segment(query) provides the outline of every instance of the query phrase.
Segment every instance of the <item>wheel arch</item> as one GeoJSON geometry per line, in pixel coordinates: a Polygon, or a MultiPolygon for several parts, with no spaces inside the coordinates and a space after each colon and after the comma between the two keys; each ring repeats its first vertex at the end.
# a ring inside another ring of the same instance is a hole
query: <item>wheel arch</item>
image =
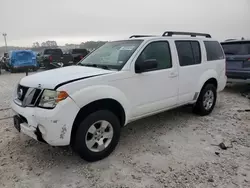
{"type": "Polygon", "coordinates": [[[195,90],[200,93],[200,92],[204,87],[206,85],[210,83],[215,85],[216,89],[218,88],[218,81],[217,77],[218,77],[216,72],[217,71],[213,70],[209,69],[211,70],[206,71],[202,76],[200,79],[198,86],[199,87],[195,90]]]}
{"type": "Polygon", "coordinates": [[[121,126],[125,126],[124,125],[126,121],[126,113],[124,108],[117,100],[110,98],[102,98],[104,99],[99,99],[89,103],[81,108],[78,113],[74,121],[73,126],[71,132],[71,138],[70,143],[73,144],[75,136],[76,133],[79,126],[80,122],[90,114],[96,111],[101,110],[108,110],[115,114],[118,118],[121,126]]]}
{"type": "Polygon", "coordinates": [[[201,89],[201,90],[208,84],[213,84],[216,88],[217,90],[218,86],[218,82],[217,79],[212,77],[213,78],[209,78],[203,85],[201,89]]]}

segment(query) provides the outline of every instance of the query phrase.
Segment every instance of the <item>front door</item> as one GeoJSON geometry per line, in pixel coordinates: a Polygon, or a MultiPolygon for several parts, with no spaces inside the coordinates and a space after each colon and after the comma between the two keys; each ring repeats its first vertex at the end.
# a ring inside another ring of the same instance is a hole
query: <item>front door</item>
{"type": "Polygon", "coordinates": [[[136,73],[133,77],[129,79],[130,84],[129,88],[133,88],[129,93],[133,108],[131,116],[134,118],[142,116],[166,109],[176,105],[178,97],[178,73],[177,69],[176,64],[172,62],[170,46],[168,41],[156,41],[148,44],[144,49],[139,56],[136,61],[140,61],[144,62],[145,60],[154,59],[158,62],[157,68],[146,70],[141,73],[136,73]]]}

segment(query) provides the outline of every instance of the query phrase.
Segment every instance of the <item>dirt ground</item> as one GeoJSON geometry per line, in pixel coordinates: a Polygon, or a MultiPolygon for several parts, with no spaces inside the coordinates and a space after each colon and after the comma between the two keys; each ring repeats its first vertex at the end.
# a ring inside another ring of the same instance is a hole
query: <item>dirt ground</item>
{"type": "MultiPolygon", "coordinates": [[[[209,187],[230,188],[250,188],[250,112],[239,112],[239,110],[250,109],[250,100],[241,96],[238,87],[229,87],[219,94],[216,107],[211,115],[204,117],[194,116],[190,109],[185,107],[162,113],[133,123],[123,128],[120,142],[114,152],[107,158],[101,161],[93,163],[88,163],[82,160],[68,147],[52,147],[34,140],[25,135],[18,133],[13,126],[13,119],[0,120],[0,188],[67,188],[83,187],[90,188],[98,187],[111,188],[155,188],[168,187],[177,188],[192,187],[205,188],[209,187]],[[223,150],[210,144],[218,144],[224,142],[227,146],[231,146],[231,140],[234,147],[223,150]]],[[[3,73],[0,77],[0,109],[8,108],[15,84],[23,77],[24,73],[15,74],[3,73]]],[[[0,111],[0,119],[12,115],[11,110],[0,111]]]]}

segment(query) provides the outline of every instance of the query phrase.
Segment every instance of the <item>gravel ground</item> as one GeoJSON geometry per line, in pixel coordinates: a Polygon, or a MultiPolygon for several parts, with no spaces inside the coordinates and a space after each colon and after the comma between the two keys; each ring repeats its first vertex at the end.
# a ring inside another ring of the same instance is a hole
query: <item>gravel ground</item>
{"type": "MultiPolygon", "coordinates": [[[[229,87],[219,94],[216,108],[210,116],[200,117],[193,115],[190,109],[185,107],[162,113],[130,124],[123,129],[120,142],[114,152],[107,158],[101,161],[93,163],[88,163],[82,160],[68,147],[59,148],[36,142],[27,136],[19,133],[14,129],[12,119],[0,120],[0,188],[10,187],[55,188],[65,188],[84,187],[89,188],[98,187],[137,188],[135,187],[148,188],[174,187],[172,188],[195,187],[203,188],[210,187],[230,188],[237,187],[250,187],[250,112],[238,112],[242,110],[249,108],[249,100],[239,95],[239,87],[229,87]],[[211,145],[223,142],[227,145],[231,145],[231,140],[234,147],[223,150],[216,146],[211,145]]],[[[25,73],[15,74],[3,73],[0,77],[0,109],[8,108],[14,86],[25,73]]],[[[11,110],[0,111],[0,119],[12,115],[11,110]]]]}

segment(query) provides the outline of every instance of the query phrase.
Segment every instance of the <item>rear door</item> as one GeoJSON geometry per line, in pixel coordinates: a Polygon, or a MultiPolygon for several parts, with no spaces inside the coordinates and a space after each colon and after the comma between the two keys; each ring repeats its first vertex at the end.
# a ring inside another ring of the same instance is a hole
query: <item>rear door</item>
{"type": "Polygon", "coordinates": [[[178,103],[179,105],[192,101],[195,95],[195,89],[197,82],[201,76],[203,72],[203,68],[201,64],[202,61],[201,48],[200,42],[195,40],[176,40],[175,43],[177,51],[179,62],[179,90],[178,94],[179,96],[178,103]]]}
{"type": "Polygon", "coordinates": [[[239,41],[235,42],[228,42],[222,43],[222,46],[224,50],[226,57],[226,65],[227,73],[229,77],[244,77],[244,74],[240,74],[241,72],[244,73],[249,72],[250,74],[250,41],[243,41],[237,42],[239,41]]]}

